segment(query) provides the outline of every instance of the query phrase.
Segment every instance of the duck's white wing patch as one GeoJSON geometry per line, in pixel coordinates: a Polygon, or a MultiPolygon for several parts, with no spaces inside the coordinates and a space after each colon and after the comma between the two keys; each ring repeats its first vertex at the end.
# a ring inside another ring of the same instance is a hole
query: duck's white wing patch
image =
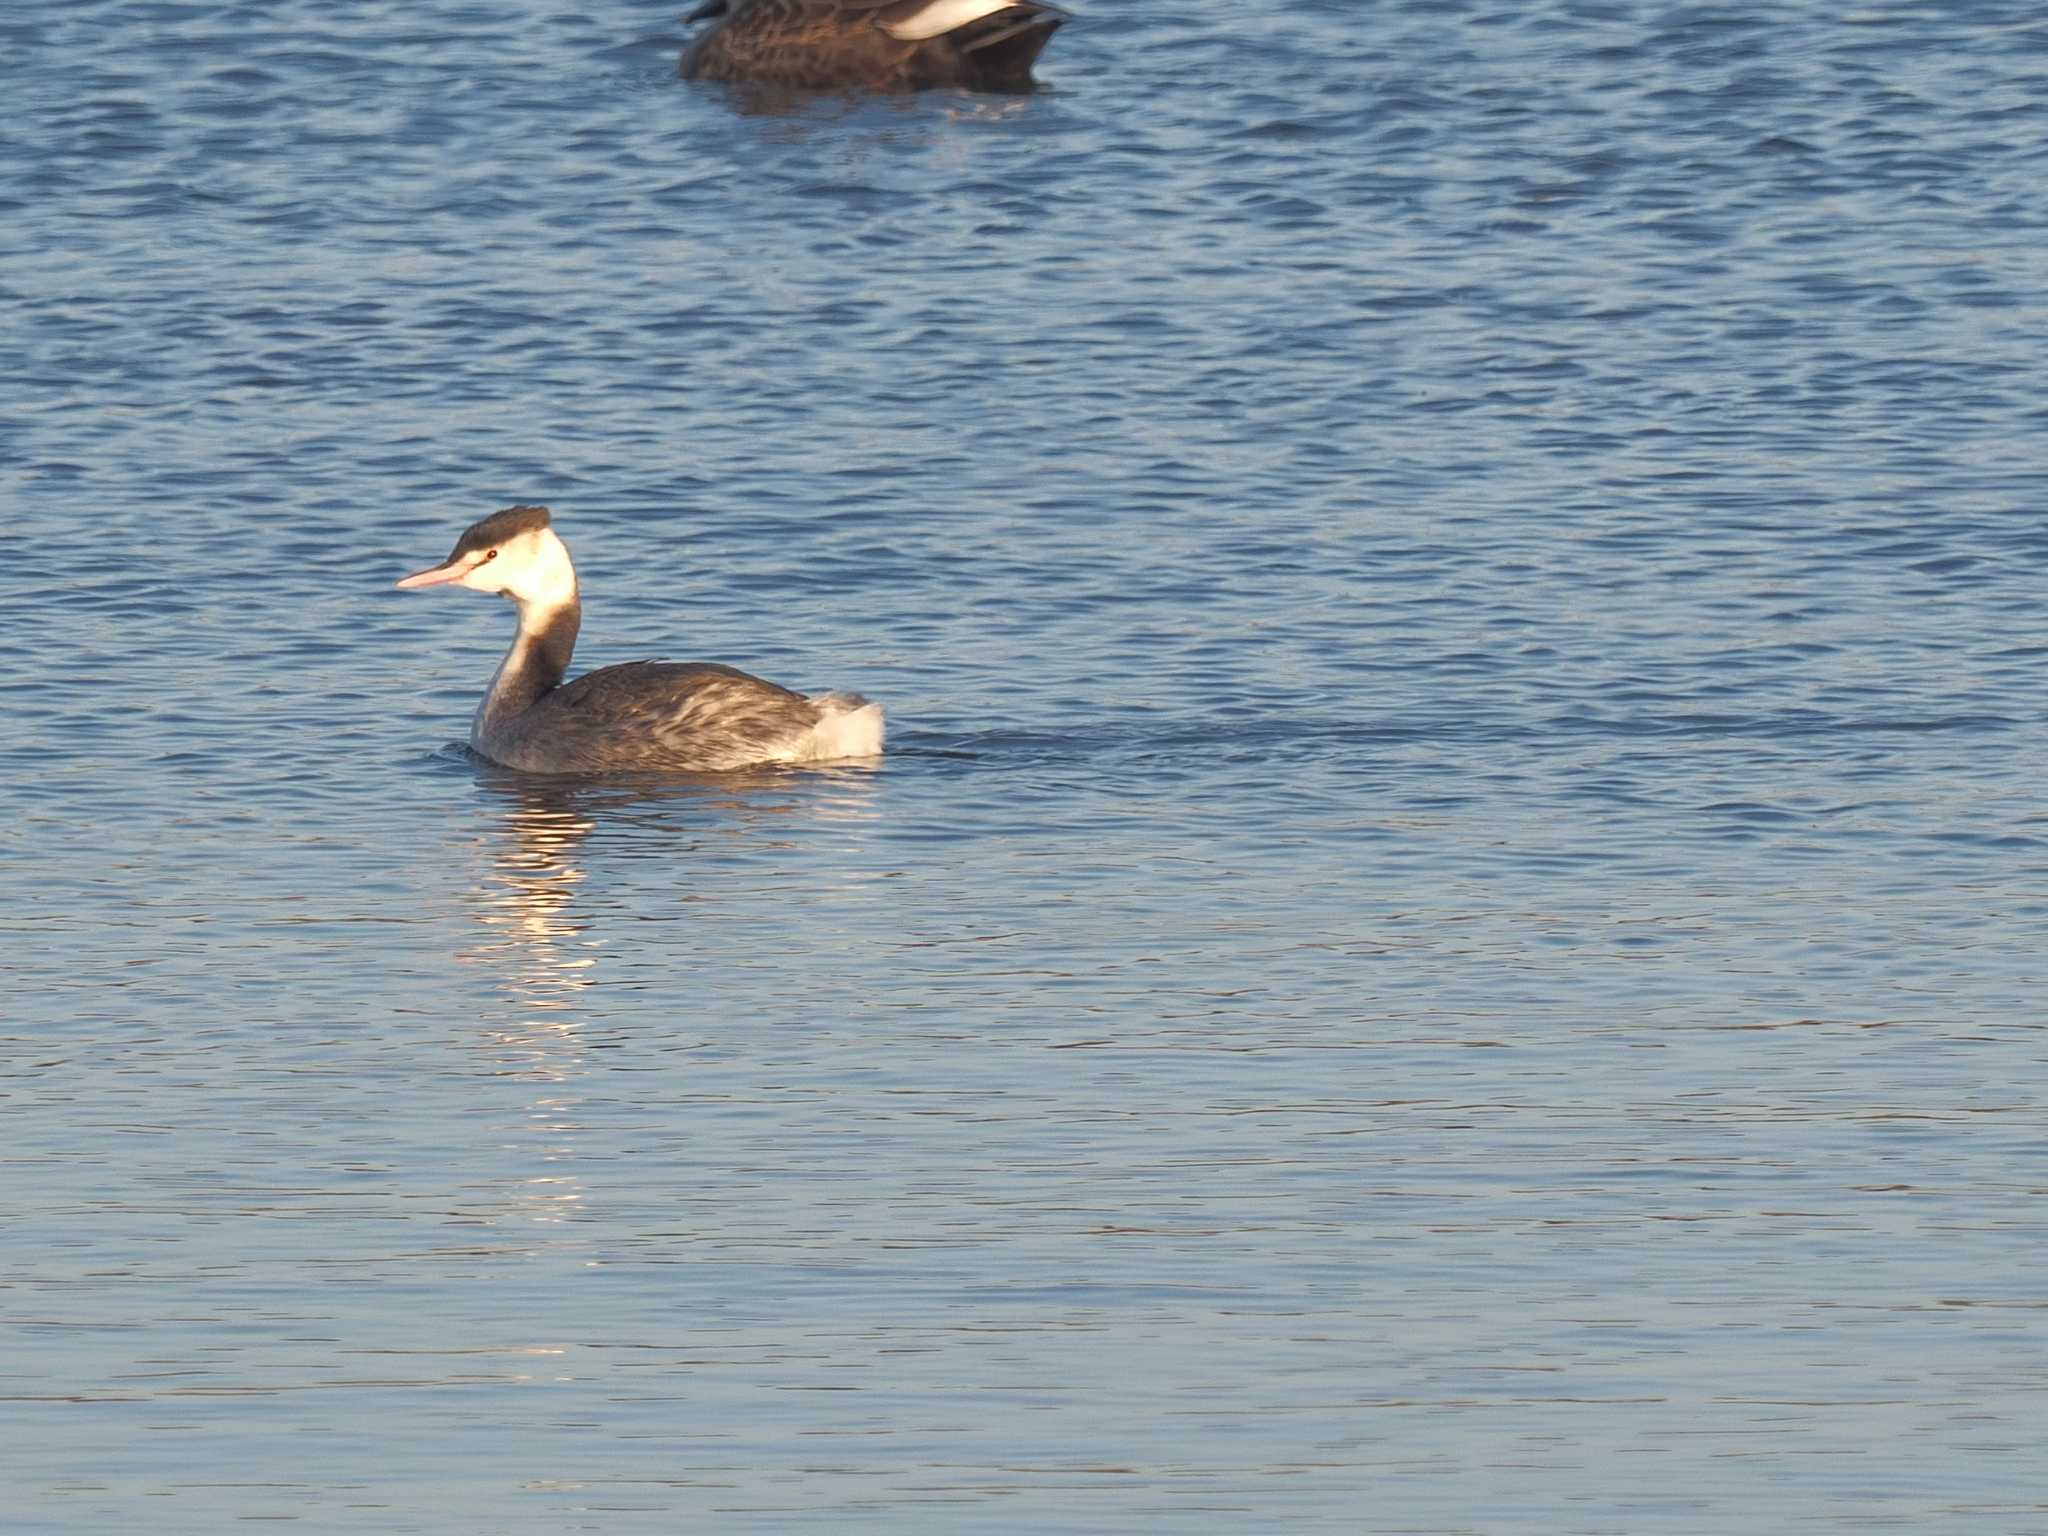
{"type": "Polygon", "coordinates": [[[928,0],[927,4],[894,20],[881,22],[884,30],[901,40],[919,41],[943,35],[984,17],[1009,8],[1014,0],[928,0]]]}

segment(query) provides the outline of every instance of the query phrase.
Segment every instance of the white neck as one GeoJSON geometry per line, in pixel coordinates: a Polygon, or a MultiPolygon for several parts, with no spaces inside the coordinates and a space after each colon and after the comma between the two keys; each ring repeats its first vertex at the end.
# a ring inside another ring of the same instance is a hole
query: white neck
{"type": "Polygon", "coordinates": [[[552,529],[544,528],[529,534],[530,548],[521,551],[517,570],[511,576],[503,590],[519,604],[523,629],[535,621],[542,621],[553,610],[574,604],[578,601],[578,582],[568,550],[552,529]]]}
{"type": "Polygon", "coordinates": [[[493,726],[517,717],[562,682],[567,672],[580,626],[581,611],[577,581],[567,549],[551,530],[541,529],[510,557],[501,590],[518,605],[519,629],[472,721],[472,742],[479,744],[493,726]]]}

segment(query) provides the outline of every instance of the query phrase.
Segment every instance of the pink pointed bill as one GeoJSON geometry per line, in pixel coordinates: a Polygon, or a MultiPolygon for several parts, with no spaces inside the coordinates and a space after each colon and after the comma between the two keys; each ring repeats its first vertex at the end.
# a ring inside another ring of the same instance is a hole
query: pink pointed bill
{"type": "Polygon", "coordinates": [[[396,588],[407,589],[421,588],[457,582],[472,568],[471,563],[450,561],[406,576],[395,583],[396,588]]]}

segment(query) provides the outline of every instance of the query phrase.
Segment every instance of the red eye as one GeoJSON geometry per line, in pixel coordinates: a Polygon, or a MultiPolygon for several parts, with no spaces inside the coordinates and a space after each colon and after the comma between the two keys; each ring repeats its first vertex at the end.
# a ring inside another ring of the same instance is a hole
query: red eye
{"type": "Polygon", "coordinates": [[[498,557],[499,550],[494,548],[487,551],[484,557],[484,561],[487,562],[498,557]]]}

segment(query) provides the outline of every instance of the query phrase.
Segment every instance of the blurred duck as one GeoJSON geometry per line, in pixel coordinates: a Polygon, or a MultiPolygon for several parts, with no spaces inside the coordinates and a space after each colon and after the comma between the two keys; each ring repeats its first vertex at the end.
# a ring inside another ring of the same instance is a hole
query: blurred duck
{"type": "Polygon", "coordinates": [[[563,684],[582,619],[579,590],[570,555],[542,506],[515,506],[486,517],[463,531],[446,561],[397,581],[401,589],[454,585],[506,595],[518,606],[518,631],[474,717],[469,742],[478,754],[513,769],[550,773],[700,772],[767,764],[873,757],[882,751],[885,721],[881,707],[849,693],[807,696],[719,664],[642,661],[602,668],[563,684]]]}
{"type": "Polygon", "coordinates": [[[1027,92],[1035,88],[1031,67],[1067,13],[1039,0],[710,0],[684,19],[714,22],[684,51],[683,77],[796,89],[906,91],[948,87],[990,92],[1027,92]]]}

